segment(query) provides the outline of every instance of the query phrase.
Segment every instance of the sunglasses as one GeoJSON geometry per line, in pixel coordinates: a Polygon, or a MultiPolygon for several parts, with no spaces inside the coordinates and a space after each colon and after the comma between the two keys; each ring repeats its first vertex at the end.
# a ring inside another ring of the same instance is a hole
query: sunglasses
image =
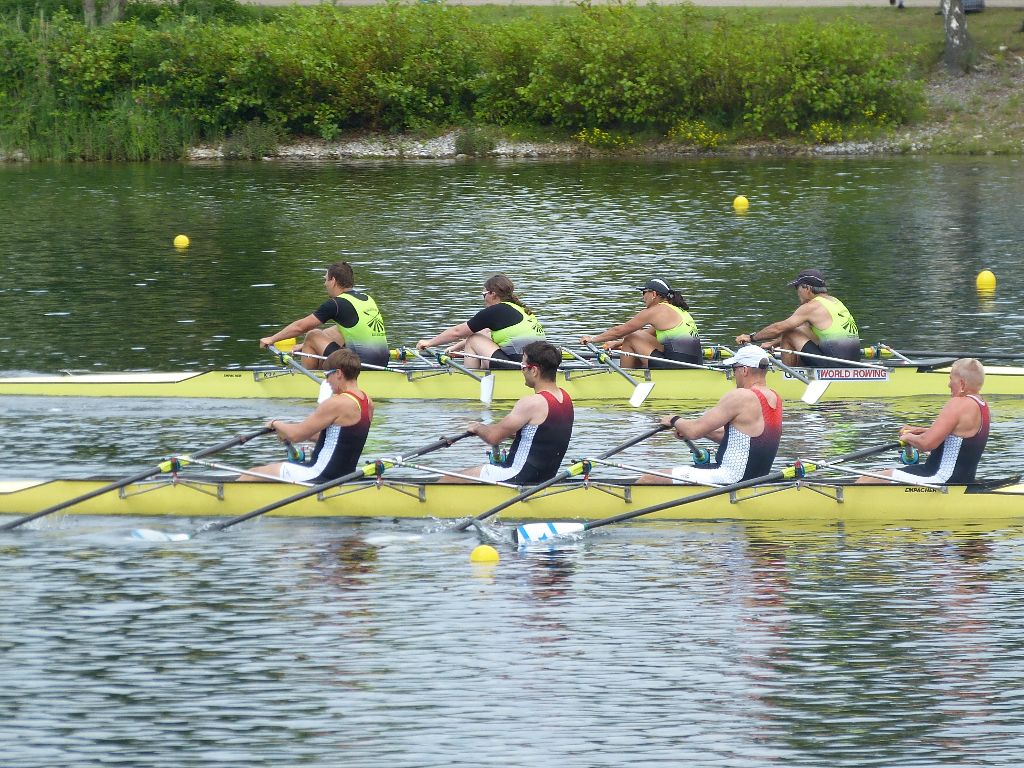
{"type": "Polygon", "coordinates": [[[521,361],[520,366],[522,370],[525,370],[529,368],[536,368],[537,364],[522,362],[521,361]]]}

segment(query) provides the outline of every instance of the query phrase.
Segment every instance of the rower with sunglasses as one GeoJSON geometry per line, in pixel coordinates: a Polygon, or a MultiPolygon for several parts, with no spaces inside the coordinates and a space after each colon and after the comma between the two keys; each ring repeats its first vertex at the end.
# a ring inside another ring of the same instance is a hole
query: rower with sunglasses
{"type": "MultiPolygon", "coordinates": [[[[574,418],[573,404],[568,394],[555,383],[556,373],[561,362],[561,352],[546,341],[535,341],[524,347],[521,365],[525,384],[535,392],[520,399],[509,414],[495,424],[472,423],[466,428],[492,446],[498,446],[503,440],[515,436],[506,455],[488,464],[461,470],[460,474],[492,482],[501,481],[524,485],[541,483],[555,476],[566,453],[571,436],[574,418]]],[[[459,482],[460,478],[446,477],[441,482],[459,482]]]]}
{"type": "Polygon", "coordinates": [[[462,351],[466,352],[465,366],[469,368],[490,368],[489,360],[521,361],[524,347],[532,342],[546,338],[543,327],[532,311],[515,292],[514,284],[506,275],[498,273],[485,282],[482,297],[485,307],[467,321],[449,328],[432,338],[420,340],[416,345],[418,350],[457,342],[447,349],[448,353],[462,351]]]}
{"type": "Polygon", "coordinates": [[[648,367],[652,369],[677,368],[663,359],[693,364],[701,363],[701,345],[696,324],[689,312],[689,306],[680,292],[672,288],[663,278],[652,278],[640,289],[644,308],[628,321],[596,335],[583,335],[580,340],[581,344],[604,344],[605,349],[618,349],[624,354],[619,363],[624,368],[648,367]]]}
{"type": "Polygon", "coordinates": [[[291,444],[315,440],[315,447],[310,458],[297,462],[278,462],[254,468],[253,472],[264,476],[244,474],[238,478],[244,481],[262,481],[277,478],[285,481],[321,484],[354,471],[363,450],[374,412],[374,404],[371,398],[358,387],[357,381],[361,368],[360,358],[353,350],[343,348],[330,354],[325,361],[325,379],[331,387],[332,395],[318,405],[308,417],[300,422],[288,422],[275,418],[267,424],[283,442],[291,444]]]}

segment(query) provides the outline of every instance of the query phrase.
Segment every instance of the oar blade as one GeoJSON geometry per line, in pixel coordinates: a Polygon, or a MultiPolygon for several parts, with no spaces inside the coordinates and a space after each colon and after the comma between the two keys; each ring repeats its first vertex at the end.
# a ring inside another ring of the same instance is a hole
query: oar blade
{"type": "Polygon", "coordinates": [[[157,530],[144,528],[142,529],[133,529],[129,532],[132,539],[142,540],[152,542],[173,542],[190,540],[191,536],[186,533],[169,533],[157,530]]]}
{"type": "Polygon", "coordinates": [[[824,394],[828,387],[830,382],[823,380],[813,380],[807,386],[801,397],[802,401],[808,404],[816,404],[824,394]]]}
{"type": "Polygon", "coordinates": [[[480,401],[486,404],[490,404],[493,400],[493,398],[495,383],[495,377],[492,373],[483,376],[480,382],[480,401]]]}
{"type": "Polygon", "coordinates": [[[634,391],[629,400],[630,405],[634,407],[639,407],[650,395],[654,387],[656,382],[651,381],[649,382],[642,382],[635,387],[634,391]]]}
{"type": "Polygon", "coordinates": [[[584,524],[573,522],[547,522],[543,523],[530,523],[517,526],[513,531],[513,542],[520,546],[541,542],[550,541],[582,533],[585,529],[584,524]]]}

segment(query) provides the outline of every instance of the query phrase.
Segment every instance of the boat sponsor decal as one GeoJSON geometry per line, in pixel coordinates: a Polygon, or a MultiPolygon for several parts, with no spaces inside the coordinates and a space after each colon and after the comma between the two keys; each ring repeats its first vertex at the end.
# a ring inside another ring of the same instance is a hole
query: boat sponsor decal
{"type": "Polygon", "coordinates": [[[941,488],[936,488],[916,486],[908,486],[903,489],[905,493],[942,493],[945,491],[941,488]]]}
{"type": "Polygon", "coordinates": [[[840,368],[820,368],[814,369],[814,379],[821,381],[873,381],[889,381],[889,369],[842,367],[840,368]]]}

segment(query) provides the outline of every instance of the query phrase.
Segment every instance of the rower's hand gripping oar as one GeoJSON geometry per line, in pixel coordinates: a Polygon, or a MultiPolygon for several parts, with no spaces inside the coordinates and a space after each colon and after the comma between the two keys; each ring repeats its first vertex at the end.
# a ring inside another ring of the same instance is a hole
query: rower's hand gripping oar
{"type": "Polygon", "coordinates": [[[283,364],[291,367],[309,378],[319,386],[320,390],[318,397],[318,402],[322,402],[329,398],[333,393],[328,382],[324,379],[317,376],[310,370],[301,365],[291,354],[282,351],[272,344],[266,348],[283,364]]]}
{"type": "MultiPolygon", "coordinates": [[[[729,493],[756,485],[784,480],[799,479],[819,468],[819,464],[798,461],[781,470],[762,476],[720,487],[713,488],[684,497],[587,523],[561,522],[534,523],[521,525],[513,531],[513,541],[518,544],[552,540],[560,537],[574,535],[608,525],[633,519],[638,517],[729,493]]],[[[900,447],[901,443],[896,441],[839,456],[827,463],[834,464],[858,459],[900,447]]],[[[820,462],[823,467],[827,462],[820,462]]]]}
{"type": "Polygon", "coordinates": [[[449,354],[442,352],[437,354],[437,362],[442,365],[450,367],[477,380],[480,384],[480,398],[481,402],[488,404],[492,403],[495,380],[492,372],[481,376],[476,375],[466,367],[454,361],[449,354]]]}
{"type": "MultiPolygon", "coordinates": [[[[588,470],[590,463],[586,460],[580,460],[575,462],[567,469],[557,474],[552,478],[542,483],[527,489],[513,497],[492,508],[456,525],[454,530],[462,531],[531,496],[557,483],[588,470]]],[[[601,454],[597,458],[606,459],[668,428],[661,424],[601,454]]]]}
{"type": "Polygon", "coordinates": [[[393,460],[380,459],[350,473],[318,485],[310,486],[295,494],[234,518],[205,526],[202,530],[222,530],[267,513],[299,500],[318,494],[342,484],[364,477],[371,477],[379,472],[382,467],[393,466],[403,460],[417,457],[448,446],[473,434],[467,431],[453,437],[444,437],[393,460]]]}
{"type": "Polygon", "coordinates": [[[68,508],[111,491],[117,490],[160,474],[174,472],[197,459],[203,458],[243,444],[255,438],[273,432],[268,426],[255,432],[240,435],[217,445],[189,455],[174,456],[151,468],[69,500],[24,517],[19,518],[0,527],[0,530],[10,530],[37,519],[68,508]]]}
{"type": "Polygon", "coordinates": [[[634,390],[629,400],[631,406],[638,407],[648,398],[656,383],[652,381],[639,382],[627,373],[621,367],[607,351],[599,348],[590,341],[584,345],[594,353],[598,361],[609,366],[614,371],[622,376],[634,386],[634,390]]]}

